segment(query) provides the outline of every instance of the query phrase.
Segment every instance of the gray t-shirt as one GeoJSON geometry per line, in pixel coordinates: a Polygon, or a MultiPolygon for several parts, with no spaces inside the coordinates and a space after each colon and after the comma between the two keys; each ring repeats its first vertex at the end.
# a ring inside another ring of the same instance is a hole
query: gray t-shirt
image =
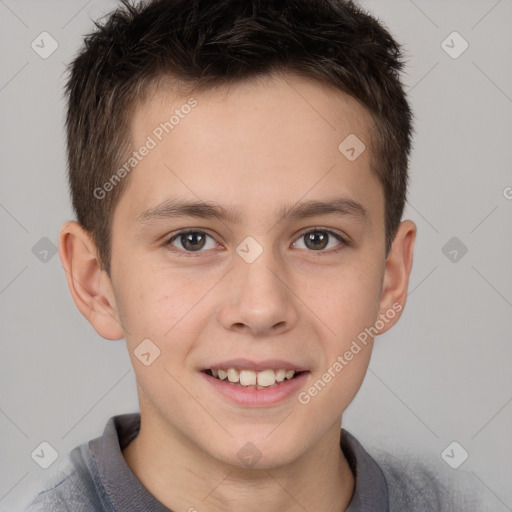
{"type": "MultiPolygon", "coordinates": [[[[149,493],[125,462],[122,451],[138,434],[140,426],[140,414],[134,413],[111,417],[107,423],[103,435],[74,449],[70,454],[68,463],[58,478],[35,498],[25,512],[66,512],[172,512],[149,493]]],[[[411,479],[412,472],[403,473],[396,465],[384,463],[381,467],[350,433],[341,428],[340,445],[356,478],[355,490],[347,512],[434,512],[463,510],[441,502],[443,492],[439,483],[434,481],[432,474],[416,471],[416,479],[411,479]]]]}

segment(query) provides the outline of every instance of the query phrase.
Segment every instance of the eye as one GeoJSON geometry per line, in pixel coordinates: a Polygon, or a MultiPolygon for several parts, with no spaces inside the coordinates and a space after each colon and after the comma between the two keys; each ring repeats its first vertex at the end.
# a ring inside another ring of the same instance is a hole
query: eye
{"type": "MultiPolygon", "coordinates": [[[[330,230],[319,228],[315,228],[301,234],[299,238],[293,245],[294,248],[304,249],[308,249],[312,252],[318,252],[321,254],[325,252],[338,252],[344,246],[348,246],[349,242],[340,235],[330,230]],[[338,247],[338,248],[328,251],[331,247],[338,247]],[[301,241],[305,247],[300,247],[301,241]],[[334,241],[338,242],[333,245],[334,241]]],[[[194,253],[205,252],[202,250],[217,249],[217,244],[213,237],[203,231],[190,229],[181,231],[172,236],[165,244],[169,249],[178,254],[185,255],[191,255],[194,253]]]]}
{"type": "Polygon", "coordinates": [[[304,233],[299,237],[298,241],[293,244],[295,248],[305,248],[314,251],[325,251],[332,239],[336,240],[338,243],[333,246],[342,246],[336,249],[331,252],[336,252],[343,246],[348,245],[348,242],[341,236],[329,230],[318,228],[314,229],[304,233]],[[305,247],[296,247],[303,240],[305,247]]]}
{"type": "Polygon", "coordinates": [[[189,252],[199,252],[203,249],[216,249],[216,242],[211,236],[204,232],[189,230],[187,231],[182,231],[174,235],[167,241],[166,245],[176,247],[182,251],[189,252]],[[181,248],[177,245],[174,244],[181,244],[181,248]],[[207,238],[210,240],[209,246],[207,238]]]}

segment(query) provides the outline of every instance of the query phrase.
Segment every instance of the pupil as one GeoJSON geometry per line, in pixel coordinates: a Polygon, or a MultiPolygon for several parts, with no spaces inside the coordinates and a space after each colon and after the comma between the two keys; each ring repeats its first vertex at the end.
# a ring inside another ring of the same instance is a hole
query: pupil
{"type": "Polygon", "coordinates": [[[326,247],[327,243],[328,237],[324,232],[316,231],[310,233],[306,235],[306,246],[309,248],[320,250],[326,247]],[[312,242],[314,246],[310,247],[310,242],[312,242]],[[321,242],[321,245],[315,245],[319,242],[321,242]]]}
{"type": "Polygon", "coordinates": [[[205,238],[203,234],[199,233],[187,233],[181,235],[181,242],[184,247],[188,250],[192,250],[192,251],[200,249],[204,246],[205,238]],[[199,244],[197,243],[199,240],[199,244]]]}

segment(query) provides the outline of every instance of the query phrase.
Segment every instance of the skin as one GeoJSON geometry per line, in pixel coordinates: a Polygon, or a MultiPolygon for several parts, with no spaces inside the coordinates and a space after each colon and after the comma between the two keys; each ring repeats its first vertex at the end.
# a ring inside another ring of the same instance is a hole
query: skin
{"type": "MultiPolygon", "coordinates": [[[[354,478],[339,445],[340,419],[361,385],[369,363],[372,346],[371,341],[305,406],[295,396],[268,407],[242,407],[229,402],[207,384],[199,372],[206,364],[235,357],[259,359],[280,358],[292,361],[311,371],[301,391],[308,389],[350,346],[355,337],[397,304],[405,305],[416,231],[413,221],[402,221],[389,255],[385,255],[384,204],[383,188],[370,168],[369,114],[353,98],[305,78],[278,76],[194,95],[199,104],[134,168],[113,217],[111,279],[100,267],[92,238],[75,222],[67,222],[60,231],[59,252],[75,304],[101,337],[109,339],[125,338],[137,379],[142,422],[140,434],[122,453],[136,476],[154,496],[171,510],[196,510],[341,511],[347,508],[354,490],[354,478]],[[210,218],[180,217],[137,224],[140,213],[170,198],[213,201],[239,210],[239,223],[210,218]],[[302,219],[289,219],[276,223],[275,213],[281,206],[312,199],[327,200],[337,196],[359,202],[369,214],[365,222],[353,216],[318,215],[302,219]],[[193,228],[210,235],[205,246],[188,258],[178,236],[170,247],[167,240],[183,228],[193,228]],[[368,148],[353,162],[340,153],[338,145],[353,132],[368,148]],[[133,353],[143,339],[150,339],[162,352],[150,366],[144,366],[133,353]],[[247,263],[234,250],[249,235],[264,249],[254,263],[247,263]],[[330,234],[328,245],[306,245],[304,233],[329,230],[350,240],[346,246],[330,234]],[[253,467],[246,467],[236,453],[250,441],[263,455],[253,467]]],[[[159,90],[135,111],[132,127],[132,144],[138,148],[159,124],[189,99],[168,90],[159,90]]],[[[398,311],[379,332],[387,331],[401,317],[398,311]]]]}

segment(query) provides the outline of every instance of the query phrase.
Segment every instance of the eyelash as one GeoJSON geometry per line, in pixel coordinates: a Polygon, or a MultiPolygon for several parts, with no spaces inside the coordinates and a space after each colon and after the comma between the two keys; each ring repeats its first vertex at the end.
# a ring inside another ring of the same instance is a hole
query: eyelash
{"type": "MultiPolygon", "coordinates": [[[[336,249],[320,250],[317,251],[311,250],[306,251],[314,254],[319,257],[328,254],[333,254],[337,253],[345,247],[351,245],[349,241],[337,233],[336,233],[331,230],[319,227],[314,227],[302,232],[295,240],[298,240],[306,235],[306,234],[314,232],[321,232],[328,233],[328,235],[333,237],[340,242],[336,249]]],[[[213,239],[213,237],[204,231],[196,229],[186,229],[180,231],[173,235],[166,241],[165,246],[172,252],[179,256],[188,257],[196,257],[206,251],[201,250],[197,251],[188,251],[175,248],[172,244],[176,239],[183,235],[191,233],[198,233],[206,235],[213,239]]]]}

